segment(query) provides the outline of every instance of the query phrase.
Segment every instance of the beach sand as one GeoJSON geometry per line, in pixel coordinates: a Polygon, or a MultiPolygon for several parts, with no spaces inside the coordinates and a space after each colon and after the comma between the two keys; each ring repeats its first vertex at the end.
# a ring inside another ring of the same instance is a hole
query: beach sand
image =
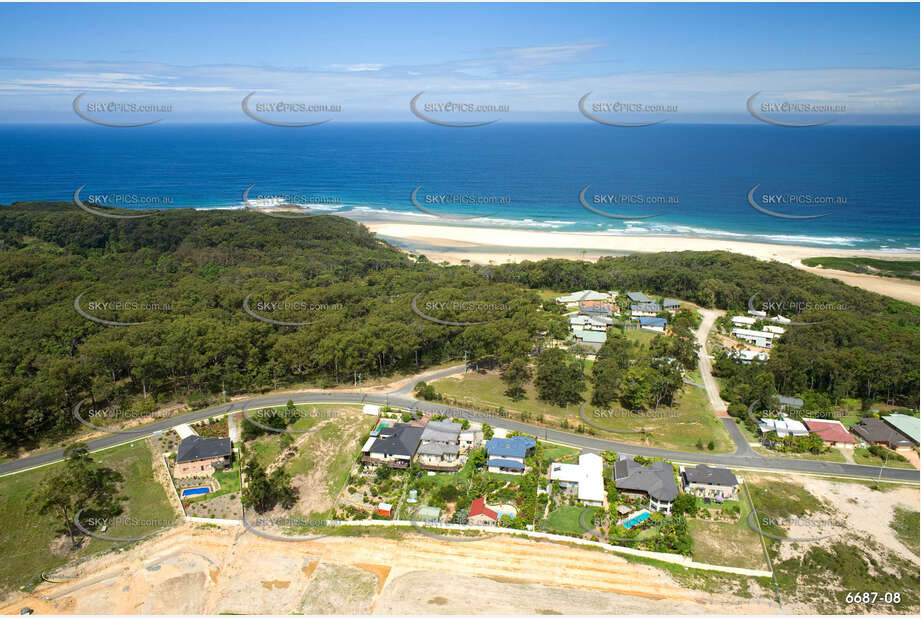
{"type": "Polygon", "coordinates": [[[649,252],[721,250],[751,256],[761,260],[774,260],[825,277],[838,279],[847,284],[921,306],[921,288],[919,282],[803,266],[801,259],[822,256],[845,257],[854,256],[893,260],[919,260],[919,254],[824,248],[690,237],[645,235],[639,236],[590,234],[509,229],[402,223],[364,222],[367,227],[381,238],[416,253],[421,253],[434,262],[460,263],[464,260],[480,264],[496,264],[553,258],[597,260],[601,256],[649,252]]]}

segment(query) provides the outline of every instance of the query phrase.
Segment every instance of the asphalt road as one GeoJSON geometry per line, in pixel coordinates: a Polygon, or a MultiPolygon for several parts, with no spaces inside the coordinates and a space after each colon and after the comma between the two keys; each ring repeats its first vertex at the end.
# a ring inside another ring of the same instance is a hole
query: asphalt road
{"type": "MultiPolygon", "coordinates": [[[[367,393],[324,391],[257,397],[228,404],[218,405],[175,418],[159,421],[129,433],[111,434],[88,442],[89,450],[95,451],[148,436],[158,431],[166,431],[177,425],[196,421],[233,411],[254,410],[264,406],[284,404],[290,399],[299,404],[308,403],[369,403],[442,414],[486,423],[494,427],[529,433],[544,439],[569,444],[596,451],[607,450],[634,455],[663,457],[681,463],[701,463],[741,468],[851,476],[863,478],[919,482],[919,470],[883,468],[851,464],[762,456],[749,449],[732,419],[724,419],[724,423],[738,446],[740,438],[744,446],[732,454],[716,454],[684,452],[633,445],[606,439],[540,427],[505,418],[432,402],[415,400],[410,396],[413,382],[388,393],[367,393]]],[[[63,448],[0,464],[0,476],[55,462],[62,458],[63,448]]],[[[428,373],[423,376],[427,381],[461,372],[461,366],[428,373]]]]}

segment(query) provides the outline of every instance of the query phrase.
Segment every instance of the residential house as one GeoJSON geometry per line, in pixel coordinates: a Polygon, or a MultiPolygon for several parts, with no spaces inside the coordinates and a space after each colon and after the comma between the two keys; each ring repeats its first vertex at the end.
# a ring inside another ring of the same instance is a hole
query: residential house
{"type": "Polygon", "coordinates": [[[732,359],[743,364],[749,364],[753,361],[760,361],[764,362],[769,360],[769,354],[765,351],[741,350],[732,350],[730,356],[732,359]]]}
{"type": "Polygon", "coordinates": [[[483,439],[483,432],[482,425],[478,423],[470,423],[467,429],[461,429],[458,439],[458,442],[461,454],[466,454],[471,450],[479,446],[483,439]]]}
{"type": "Polygon", "coordinates": [[[781,409],[792,408],[798,410],[802,409],[804,402],[802,398],[780,395],[779,394],[774,396],[781,409]]]}
{"type": "Polygon", "coordinates": [[[719,502],[736,498],[738,491],[738,479],[732,471],[726,468],[712,467],[703,464],[693,467],[681,468],[680,472],[683,482],[685,492],[702,498],[714,499],[719,502]]]}
{"type": "Polygon", "coordinates": [[[177,478],[184,478],[210,475],[215,470],[223,470],[231,465],[232,457],[232,444],[229,438],[203,438],[197,435],[191,435],[182,439],[179,444],[173,472],[173,476],[177,478]]]}
{"type": "Polygon", "coordinates": [[[662,303],[665,310],[673,313],[679,311],[681,304],[679,300],[669,298],[665,298],[662,303]]]}
{"type": "Polygon", "coordinates": [[[482,526],[497,525],[499,514],[495,511],[485,506],[485,498],[481,497],[472,501],[468,514],[467,522],[469,525],[482,526]]]}
{"type": "Polygon", "coordinates": [[[645,302],[641,303],[635,303],[631,305],[631,312],[632,316],[637,317],[643,316],[646,317],[653,317],[662,311],[662,306],[654,302],[645,302]]]}
{"type": "Polygon", "coordinates": [[[378,430],[378,436],[370,436],[362,448],[362,462],[369,465],[376,465],[385,464],[392,468],[404,469],[409,467],[411,461],[419,445],[424,428],[401,422],[390,425],[379,425],[378,430]]]}
{"type": "Polygon", "coordinates": [[[615,463],[613,472],[616,488],[623,494],[629,497],[634,496],[648,497],[651,510],[670,514],[672,505],[678,494],[678,489],[671,464],[663,461],[655,461],[646,466],[641,465],[631,458],[624,458],[615,463]]]}
{"type": "Polygon", "coordinates": [[[766,318],[767,316],[766,312],[764,311],[749,309],[748,314],[754,316],[758,318],[766,318]]]}
{"type": "Polygon", "coordinates": [[[606,331],[613,323],[611,318],[600,315],[578,315],[569,317],[570,327],[573,330],[585,330],[606,331]]]}
{"type": "Polygon", "coordinates": [[[385,517],[390,517],[392,513],[392,504],[384,502],[380,502],[377,508],[378,514],[385,517]]]}
{"type": "Polygon", "coordinates": [[[767,319],[769,321],[778,324],[785,324],[789,325],[792,321],[790,319],[780,315],[777,315],[767,319]]]}
{"type": "Polygon", "coordinates": [[[783,335],[786,331],[785,329],[779,326],[770,325],[766,325],[762,327],[762,331],[771,333],[775,335],[783,335]]]}
{"type": "Polygon", "coordinates": [[[846,427],[841,422],[834,420],[803,418],[803,422],[809,431],[821,437],[824,442],[830,446],[834,447],[853,448],[856,444],[856,439],[848,432],[846,427]]]}
{"type": "Polygon", "coordinates": [[[761,418],[758,424],[760,430],[763,436],[773,431],[781,438],[785,437],[789,435],[796,436],[803,436],[808,435],[809,431],[801,422],[788,418],[785,414],[781,414],[779,419],[765,418],[761,418]]]}
{"type": "Polygon", "coordinates": [[[592,290],[584,290],[556,298],[556,302],[565,305],[574,305],[586,300],[594,300],[603,301],[608,299],[608,295],[603,293],[592,290]]]}
{"type": "Polygon", "coordinates": [[[426,470],[441,471],[455,471],[461,466],[459,438],[462,426],[458,423],[442,421],[429,421],[425,426],[421,435],[420,444],[417,450],[417,459],[421,467],[426,470]]]}
{"type": "Polygon", "coordinates": [[[653,302],[653,299],[652,299],[641,292],[628,292],[627,295],[629,300],[634,303],[642,303],[653,302]]]}
{"type": "Polygon", "coordinates": [[[589,344],[596,349],[599,349],[606,341],[606,332],[602,331],[592,331],[588,330],[574,329],[572,334],[577,341],[584,344],[589,344]]]}
{"type": "Polygon", "coordinates": [[[730,333],[733,337],[738,338],[758,347],[771,348],[773,342],[774,334],[769,332],[752,330],[740,328],[733,328],[730,333]]]}
{"type": "Polygon", "coordinates": [[[757,322],[757,318],[742,316],[733,316],[731,319],[733,325],[737,327],[753,326],[757,322]]]}
{"type": "Polygon", "coordinates": [[[553,481],[557,481],[562,489],[570,495],[576,496],[581,503],[588,506],[604,506],[606,498],[603,475],[603,459],[598,455],[590,452],[580,455],[578,464],[550,463],[549,478],[553,481]]]}
{"type": "Polygon", "coordinates": [[[598,302],[582,302],[579,306],[579,311],[581,315],[606,317],[609,318],[616,312],[614,307],[610,304],[598,302]]]}
{"type": "Polygon", "coordinates": [[[525,470],[525,459],[532,454],[536,446],[535,440],[527,436],[515,436],[511,438],[493,438],[485,442],[488,456],[487,467],[489,472],[511,474],[523,474],[525,470]]]}
{"type": "Polygon", "coordinates": [[[851,427],[851,431],[866,442],[870,444],[888,447],[897,451],[903,451],[910,450],[912,446],[912,442],[910,438],[882,420],[875,418],[869,417],[861,419],[861,421],[851,427]]]}
{"type": "Polygon", "coordinates": [[[638,320],[640,327],[649,330],[657,331],[664,334],[667,323],[666,318],[652,317],[639,317],[638,320]]]}
{"type": "Polygon", "coordinates": [[[919,445],[919,423],[921,423],[918,417],[910,416],[902,414],[891,414],[891,415],[880,417],[883,421],[908,438],[917,446],[919,445]]]}

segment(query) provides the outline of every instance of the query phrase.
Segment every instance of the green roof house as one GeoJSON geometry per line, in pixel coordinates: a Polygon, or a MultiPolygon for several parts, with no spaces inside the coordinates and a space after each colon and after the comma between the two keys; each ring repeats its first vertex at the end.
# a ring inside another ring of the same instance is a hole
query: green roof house
{"type": "Polygon", "coordinates": [[[883,416],[882,420],[913,441],[915,445],[919,445],[919,433],[921,433],[921,418],[900,414],[891,414],[893,415],[883,416]]]}

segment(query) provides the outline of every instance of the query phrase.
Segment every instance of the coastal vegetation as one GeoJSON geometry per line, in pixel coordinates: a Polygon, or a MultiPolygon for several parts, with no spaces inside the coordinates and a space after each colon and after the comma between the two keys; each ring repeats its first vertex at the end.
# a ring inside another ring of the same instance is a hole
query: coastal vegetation
{"type": "Polygon", "coordinates": [[[843,271],[915,280],[919,280],[919,265],[918,261],[894,260],[887,260],[857,257],[816,257],[803,259],[802,262],[805,266],[826,268],[843,271]]]}
{"type": "MultiPolygon", "coordinates": [[[[601,353],[582,389],[573,365],[579,355],[543,355],[550,366],[567,368],[561,379],[540,370],[541,352],[567,337],[567,321],[558,311],[545,309],[540,291],[590,289],[638,290],[717,308],[745,311],[749,305],[768,303],[784,315],[820,324],[788,330],[764,366],[716,366],[730,402],[746,402],[774,391],[789,394],[822,393],[830,399],[860,398],[867,409],[876,402],[918,407],[918,308],[782,265],[722,252],[676,252],[601,259],[597,262],[546,260],[518,264],[442,266],[401,253],[352,221],[326,215],[289,222],[251,212],[176,210],[142,219],[122,220],[92,216],[68,204],[20,203],[0,208],[0,307],[5,318],[0,328],[0,449],[8,454],[61,442],[76,431],[75,405],[135,418],[176,402],[199,408],[231,395],[289,387],[352,385],[360,373],[365,378],[413,372],[456,358],[514,370],[501,390],[531,398],[523,366],[534,365],[539,396],[555,405],[589,397],[616,403],[668,404],[677,394],[677,383],[663,365],[660,375],[634,376],[601,353]]],[[[689,338],[678,337],[644,347],[644,358],[681,357],[693,362],[689,338]]]]}

